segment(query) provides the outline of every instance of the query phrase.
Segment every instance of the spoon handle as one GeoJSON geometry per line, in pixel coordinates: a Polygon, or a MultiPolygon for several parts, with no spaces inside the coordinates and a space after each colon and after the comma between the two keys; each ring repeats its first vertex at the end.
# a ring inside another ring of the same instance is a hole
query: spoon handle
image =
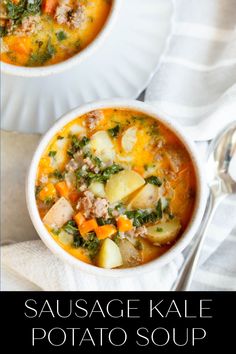
{"type": "Polygon", "coordinates": [[[195,271],[197,267],[201,252],[206,236],[209,226],[212,220],[216,210],[219,204],[222,200],[222,198],[215,198],[212,193],[210,193],[208,203],[208,207],[205,213],[203,221],[199,231],[199,235],[197,238],[197,240],[189,254],[186,258],[182,267],[182,269],[177,279],[172,288],[172,290],[179,291],[188,291],[190,287],[193,277],[195,271]]]}

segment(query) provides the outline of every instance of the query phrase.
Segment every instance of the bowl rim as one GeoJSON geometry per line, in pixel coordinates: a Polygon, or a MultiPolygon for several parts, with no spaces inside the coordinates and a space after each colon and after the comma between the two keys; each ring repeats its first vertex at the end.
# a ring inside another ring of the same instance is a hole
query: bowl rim
{"type": "Polygon", "coordinates": [[[26,180],[26,201],[29,214],[32,222],[38,234],[47,247],[55,254],[70,265],[90,274],[101,276],[122,277],[126,277],[152,271],[159,267],[171,262],[175,257],[183,251],[193,238],[200,224],[205,209],[206,201],[206,182],[203,173],[203,166],[194,144],[188,136],[184,133],[184,129],[168,116],[159,112],[157,107],[151,105],[140,101],[120,98],[115,98],[96,101],[93,101],[73,109],[57,120],[54,124],[42,137],[36,149],[31,162],[26,180]],[[106,108],[129,109],[146,114],[158,120],[169,128],[181,141],[189,153],[194,166],[197,182],[197,191],[194,210],[191,220],[185,231],[173,246],[161,256],[147,263],[132,268],[116,269],[106,269],[97,267],[83,262],[73,256],[66,251],[53,239],[40,218],[35,199],[35,182],[38,164],[43,153],[48,144],[55,134],[68,123],[80,116],[90,111],[98,109],[106,109],[106,108]]]}
{"type": "Polygon", "coordinates": [[[106,20],[103,26],[99,32],[93,40],[80,52],[65,60],[64,61],[46,66],[33,67],[19,66],[3,62],[3,61],[0,62],[1,72],[7,74],[15,76],[26,77],[43,77],[64,72],[64,71],[69,69],[75,65],[79,65],[83,61],[94,53],[109,35],[113,28],[117,18],[123,0],[113,0],[112,5],[110,11],[106,20]]]}

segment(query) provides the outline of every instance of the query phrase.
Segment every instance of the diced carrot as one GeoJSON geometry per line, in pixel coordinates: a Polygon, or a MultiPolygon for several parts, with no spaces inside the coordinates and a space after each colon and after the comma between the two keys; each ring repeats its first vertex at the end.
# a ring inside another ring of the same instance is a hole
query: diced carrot
{"type": "Polygon", "coordinates": [[[104,226],[100,226],[95,229],[95,232],[99,240],[101,240],[109,237],[116,233],[117,231],[116,227],[113,225],[102,225],[104,226]]]}
{"type": "Polygon", "coordinates": [[[55,11],[58,4],[58,0],[43,0],[42,7],[42,12],[50,15],[53,15],[55,11]]]}
{"type": "Polygon", "coordinates": [[[51,166],[50,165],[51,162],[49,157],[43,157],[40,161],[39,165],[38,174],[39,175],[38,178],[40,178],[40,176],[49,174],[50,173],[54,171],[54,168],[51,166]]]}
{"type": "Polygon", "coordinates": [[[126,216],[119,216],[117,220],[118,231],[119,230],[121,232],[125,232],[131,230],[133,226],[132,223],[131,219],[130,221],[126,216]]]}
{"type": "Polygon", "coordinates": [[[56,197],[56,191],[54,185],[52,183],[48,183],[39,193],[39,195],[38,195],[40,200],[43,201],[44,201],[48,198],[53,199],[56,197]]]}
{"type": "Polygon", "coordinates": [[[79,230],[82,236],[86,234],[91,231],[94,231],[98,226],[96,220],[97,219],[91,219],[87,221],[86,221],[82,224],[79,226],[79,230]]]}
{"type": "Polygon", "coordinates": [[[139,173],[142,177],[144,173],[144,169],[143,166],[135,166],[133,169],[134,171],[138,173],[139,173]]]}
{"type": "Polygon", "coordinates": [[[62,182],[58,182],[55,186],[56,190],[59,194],[59,195],[64,197],[67,198],[68,198],[69,192],[68,186],[67,185],[65,181],[60,181],[62,182]]]}
{"type": "Polygon", "coordinates": [[[71,192],[69,196],[69,200],[70,199],[72,203],[76,203],[78,200],[80,196],[80,193],[77,191],[75,190],[71,192]]]}
{"type": "Polygon", "coordinates": [[[11,50],[21,55],[26,55],[27,57],[30,53],[31,49],[31,44],[30,46],[31,41],[29,37],[14,37],[14,39],[12,38],[7,44],[10,50],[11,50]]]}
{"type": "Polygon", "coordinates": [[[47,155],[47,157],[42,157],[40,161],[39,166],[42,168],[48,167],[48,166],[50,163],[50,159],[47,155]]]}
{"type": "Polygon", "coordinates": [[[80,212],[78,212],[74,217],[75,222],[77,223],[78,227],[82,225],[85,221],[85,219],[82,213],[80,212]]]}

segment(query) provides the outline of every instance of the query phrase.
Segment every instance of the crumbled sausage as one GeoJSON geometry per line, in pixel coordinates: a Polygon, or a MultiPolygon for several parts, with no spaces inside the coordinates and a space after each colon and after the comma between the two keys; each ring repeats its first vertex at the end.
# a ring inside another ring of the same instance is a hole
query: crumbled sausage
{"type": "Polygon", "coordinates": [[[133,237],[137,238],[135,237],[145,237],[147,234],[147,228],[145,226],[141,226],[139,227],[135,227],[131,230],[128,233],[129,236],[133,238],[133,237]]]}
{"type": "Polygon", "coordinates": [[[96,198],[93,193],[87,190],[86,190],[83,195],[79,200],[77,204],[77,209],[81,210],[86,218],[94,218],[92,217],[98,218],[100,217],[107,218],[109,217],[108,210],[109,205],[108,201],[104,198],[96,198]]]}
{"type": "Polygon", "coordinates": [[[96,110],[89,112],[87,115],[86,123],[88,128],[91,130],[95,129],[100,122],[104,117],[104,115],[102,111],[98,110],[96,110]]]}
{"type": "Polygon", "coordinates": [[[72,27],[77,28],[81,28],[82,24],[84,23],[86,18],[85,15],[84,9],[83,7],[78,5],[78,8],[74,11],[72,12],[70,20],[71,24],[72,27]]]}
{"type": "Polygon", "coordinates": [[[63,0],[59,1],[59,4],[56,9],[55,14],[55,18],[59,25],[60,24],[67,24],[68,20],[68,15],[72,9],[70,5],[68,0],[63,0]]]}
{"type": "MultiPolygon", "coordinates": [[[[41,30],[42,26],[40,20],[41,20],[40,17],[41,17],[38,13],[37,15],[26,17],[25,16],[22,20],[21,26],[19,27],[15,30],[12,28],[12,31],[14,31],[14,34],[20,36],[28,35],[30,34],[34,34],[41,30]]],[[[11,30],[9,31],[10,33],[11,31],[11,30]]]]}
{"type": "Polygon", "coordinates": [[[71,159],[66,166],[66,170],[68,171],[72,171],[72,172],[76,170],[79,166],[79,162],[74,159],[71,159]]]}
{"type": "Polygon", "coordinates": [[[96,173],[99,173],[100,169],[95,165],[89,157],[86,157],[84,160],[84,164],[86,164],[90,170],[96,173]]]}
{"type": "Polygon", "coordinates": [[[108,205],[109,207],[108,201],[104,198],[96,198],[94,204],[94,208],[93,212],[95,217],[101,217],[105,218],[105,219],[109,217],[108,210],[108,205]]]}
{"type": "Polygon", "coordinates": [[[88,170],[92,171],[95,173],[99,173],[100,170],[99,167],[94,164],[90,157],[88,157],[88,156],[84,158],[83,156],[83,152],[81,151],[79,151],[74,154],[74,158],[71,159],[66,166],[66,170],[69,171],[74,171],[78,169],[79,168],[83,168],[81,169],[85,171],[88,170]]]}
{"type": "Polygon", "coordinates": [[[79,3],[74,3],[69,0],[60,0],[59,4],[56,9],[55,14],[55,18],[58,24],[64,24],[72,28],[81,28],[86,19],[84,8],[84,6],[79,3]]]}

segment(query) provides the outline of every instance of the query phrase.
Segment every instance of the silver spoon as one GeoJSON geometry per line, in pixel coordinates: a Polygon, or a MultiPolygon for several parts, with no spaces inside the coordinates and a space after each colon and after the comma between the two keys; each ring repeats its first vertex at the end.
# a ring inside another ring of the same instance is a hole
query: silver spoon
{"type": "Polygon", "coordinates": [[[208,229],[217,208],[224,198],[230,194],[236,193],[236,183],[230,175],[229,172],[229,166],[234,154],[236,155],[236,122],[233,122],[222,131],[219,134],[211,143],[209,149],[207,161],[207,170],[206,172],[208,185],[210,192],[205,213],[196,240],[184,262],[182,269],[173,286],[172,285],[172,290],[181,291],[179,290],[185,291],[189,290],[193,277],[195,271],[197,267],[200,255],[208,229]]]}

